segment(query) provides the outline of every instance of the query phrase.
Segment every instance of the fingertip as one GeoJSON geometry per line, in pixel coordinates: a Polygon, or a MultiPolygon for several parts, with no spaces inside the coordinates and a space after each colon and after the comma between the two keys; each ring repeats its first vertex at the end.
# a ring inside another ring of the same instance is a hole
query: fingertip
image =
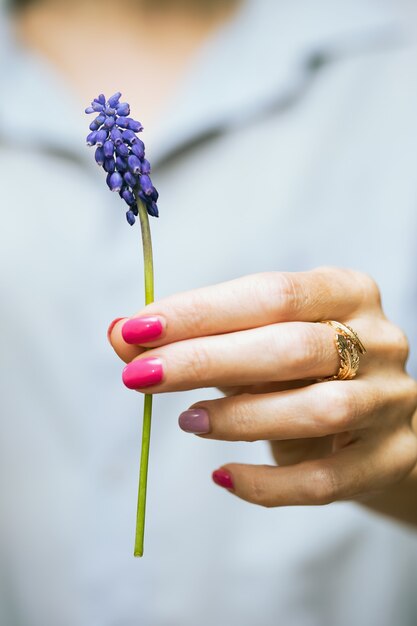
{"type": "Polygon", "coordinates": [[[113,346],[111,338],[112,332],[114,328],[118,322],[124,319],[127,319],[124,317],[117,317],[119,318],[115,318],[110,324],[107,330],[107,338],[109,343],[113,346]]]}
{"type": "Polygon", "coordinates": [[[214,483],[220,486],[229,490],[234,490],[234,483],[232,475],[229,470],[224,468],[220,468],[212,472],[212,479],[214,483]]]}

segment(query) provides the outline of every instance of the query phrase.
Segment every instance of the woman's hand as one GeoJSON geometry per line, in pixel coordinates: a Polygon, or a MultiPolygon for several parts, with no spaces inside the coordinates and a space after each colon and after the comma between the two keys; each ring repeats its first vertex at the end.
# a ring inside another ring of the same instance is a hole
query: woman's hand
{"type": "Polygon", "coordinates": [[[132,318],[122,318],[110,327],[109,338],[116,352],[127,364],[122,377],[127,386],[145,392],[157,393],[215,386],[221,388],[227,397],[198,402],[180,416],[181,428],[205,438],[238,441],[269,440],[278,467],[266,465],[227,464],[213,474],[215,481],[247,501],[270,507],[288,505],[324,504],[337,500],[354,499],[365,502],[406,477],[417,463],[417,439],[412,427],[412,419],[417,407],[417,383],[404,372],[409,347],[403,332],[387,320],[382,310],[378,287],[367,274],[333,268],[319,268],[310,272],[292,273],[272,272],[252,275],[218,285],[177,294],[149,305],[132,318]],[[334,340],[335,332],[329,325],[316,323],[329,318],[352,326],[366,347],[355,380],[316,382],[320,378],[337,374],[340,363],[334,340]]]}

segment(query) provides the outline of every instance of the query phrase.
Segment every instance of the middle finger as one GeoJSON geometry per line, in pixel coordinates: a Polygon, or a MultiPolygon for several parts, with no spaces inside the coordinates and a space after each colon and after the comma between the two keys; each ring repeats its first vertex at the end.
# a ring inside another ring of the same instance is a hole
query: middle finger
{"type": "Polygon", "coordinates": [[[180,341],[147,351],[136,358],[123,369],[123,383],[131,389],[144,390],[152,385],[152,393],[193,389],[201,387],[244,385],[251,385],[268,381],[284,381],[320,378],[336,374],[340,365],[340,360],[334,344],[334,330],[326,324],[299,322],[290,322],[270,325],[238,332],[180,341]]]}

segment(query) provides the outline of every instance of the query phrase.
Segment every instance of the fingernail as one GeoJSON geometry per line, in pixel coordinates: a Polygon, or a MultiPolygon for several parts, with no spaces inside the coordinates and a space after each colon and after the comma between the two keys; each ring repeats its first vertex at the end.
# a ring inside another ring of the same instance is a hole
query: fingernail
{"type": "Polygon", "coordinates": [[[129,344],[139,344],[157,339],[163,333],[163,326],[159,317],[153,316],[132,318],[126,321],[122,327],[121,331],[124,341],[129,344]]]}
{"type": "Polygon", "coordinates": [[[130,389],[136,389],[153,385],[155,385],[161,382],[163,377],[163,371],[161,359],[157,357],[143,357],[128,364],[124,369],[122,375],[123,384],[130,389]]]}
{"type": "Polygon", "coordinates": [[[125,318],[121,317],[117,317],[119,318],[115,318],[110,324],[107,331],[107,338],[110,344],[110,339],[111,333],[113,329],[117,322],[125,318]]]}
{"type": "Polygon", "coordinates": [[[204,408],[196,408],[194,409],[190,409],[185,411],[180,414],[178,421],[180,428],[186,432],[197,434],[204,434],[209,432],[210,428],[209,414],[204,408]]]}
{"type": "Polygon", "coordinates": [[[215,470],[212,474],[212,478],[215,483],[220,486],[229,489],[234,489],[233,479],[231,475],[228,471],[223,469],[218,469],[220,470],[215,470]]]}

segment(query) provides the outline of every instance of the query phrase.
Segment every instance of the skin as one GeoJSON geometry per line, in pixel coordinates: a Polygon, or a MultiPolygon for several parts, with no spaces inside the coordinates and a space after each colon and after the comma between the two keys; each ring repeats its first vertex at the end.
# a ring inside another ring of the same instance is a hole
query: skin
{"type": "Polygon", "coordinates": [[[40,0],[32,2],[15,14],[14,21],[18,37],[29,47],[49,60],[83,103],[90,102],[93,94],[102,92],[108,94],[120,91],[127,96],[133,111],[140,111],[140,119],[147,130],[157,126],[159,118],[163,116],[166,104],[187,72],[196,53],[207,38],[233,15],[239,4],[238,0],[117,0],[71,0],[40,0]],[[120,16],[130,16],[122,21],[120,16]]]}
{"type": "MultiPolygon", "coordinates": [[[[209,411],[212,431],[203,438],[252,441],[268,440],[277,466],[224,465],[234,479],[234,495],[263,506],[327,503],[336,500],[353,500],[394,518],[417,526],[417,416],[417,385],[404,371],[408,347],[404,334],[386,319],[382,310],[378,287],[370,277],[347,270],[324,268],[305,273],[266,273],[173,296],[146,307],[136,315],[160,314],[165,330],[160,340],[146,345],[163,360],[165,375],[164,382],[151,390],[156,393],[211,386],[219,387],[227,397],[196,403],[209,411]],[[353,326],[369,351],[362,358],[359,374],[353,381],[314,382],[317,378],[337,373],[339,363],[334,344],[334,331],[326,325],[313,323],[325,319],[335,319],[353,326]]],[[[240,2],[231,0],[94,0],[46,0],[30,3],[15,15],[16,31],[25,44],[48,59],[85,103],[90,101],[92,93],[128,92],[133,110],[140,110],[144,125],[156,125],[167,101],[186,72],[193,56],[209,35],[233,15],[240,2]],[[140,68],[141,81],[132,81],[132,68],[140,68]],[[119,20],[128,13],[131,20],[119,20]]],[[[126,363],[141,357],[144,348],[126,344],[121,337],[122,320],[112,330],[110,340],[117,353],[126,363]]]]}
{"type": "Polygon", "coordinates": [[[207,387],[219,387],[227,395],[218,399],[197,402],[192,407],[203,407],[209,412],[211,431],[199,437],[232,441],[268,440],[277,466],[232,463],[221,466],[233,476],[233,494],[252,503],[269,507],[296,505],[322,505],[338,500],[354,500],[397,519],[417,526],[417,440],[416,433],[417,383],[404,371],[409,346],[404,333],[384,316],[378,286],[367,274],[337,268],[319,268],[308,272],[292,273],[273,272],[246,276],[226,283],[174,295],[147,306],[134,316],[159,316],[165,330],[160,339],[146,344],[146,348],[127,344],[120,333],[126,318],[116,323],[110,334],[111,344],[120,358],[127,363],[143,357],[160,357],[165,375],[161,384],[137,391],[160,393],[207,387]],[[367,348],[354,380],[317,382],[318,378],[336,374],[340,364],[334,341],[334,329],[318,322],[324,319],[335,319],[353,327],[367,348]]]}

